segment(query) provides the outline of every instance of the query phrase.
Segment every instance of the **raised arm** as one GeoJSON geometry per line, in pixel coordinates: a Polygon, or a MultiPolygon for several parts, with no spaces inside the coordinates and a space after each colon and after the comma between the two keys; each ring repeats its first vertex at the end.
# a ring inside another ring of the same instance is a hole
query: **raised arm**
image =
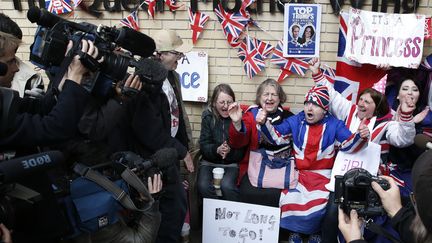
{"type": "Polygon", "coordinates": [[[353,104],[334,89],[333,84],[328,81],[326,77],[322,73],[320,69],[320,62],[318,58],[313,58],[309,63],[309,68],[312,72],[312,77],[315,83],[318,84],[325,85],[328,89],[330,97],[330,113],[337,118],[341,120],[345,120],[353,104]]]}

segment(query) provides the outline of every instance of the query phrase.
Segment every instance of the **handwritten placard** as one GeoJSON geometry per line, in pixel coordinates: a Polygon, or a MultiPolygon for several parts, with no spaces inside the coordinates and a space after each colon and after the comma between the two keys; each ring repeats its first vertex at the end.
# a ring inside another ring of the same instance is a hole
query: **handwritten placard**
{"type": "Polygon", "coordinates": [[[380,162],[381,146],[378,144],[372,142],[368,142],[368,147],[355,153],[346,153],[342,151],[339,151],[336,157],[335,162],[332,169],[330,182],[325,187],[330,191],[334,192],[335,182],[335,175],[344,175],[348,171],[353,168],[362,168],[366,170],[373,175],[377,175],[378,169],[380,162]]]}
{"type": "Polygon", "coordinates": [[[178,66],[176,70],[179,73],[181,86],[182,97],[184,101],[207,102],[208,92],[208,54],[203,51],[195,51],[193,52],[185,53],[185,57],[184,57],[178,61],[178,66]]]}
{"type": "Polygon", "coordinates": [[[202,242],[209,243],[277,243],[278,241],[280,218],[280,208],[266,206],[213,199],[204,199],[203,214],[203,229],[202,242]]]}
{"type": "Polygon", "coordinates": [[[373,12],[350,8],[346,47],[344,55],[349,59],[361,63],[379,64],[400,67],[417,68],[421,62],[424,42],[424,37],[425,15],[415,14],[390,14],[373,12]]]}

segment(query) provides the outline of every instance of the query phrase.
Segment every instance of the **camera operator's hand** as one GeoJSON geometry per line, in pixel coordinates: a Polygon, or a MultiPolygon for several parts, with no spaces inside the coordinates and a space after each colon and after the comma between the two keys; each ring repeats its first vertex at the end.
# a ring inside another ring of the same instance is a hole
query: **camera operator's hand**
{"type": "Polygon", "coordinates": [[[183,159],[185,163],[186,168],[190,173],[194,172],[194,166],[192,158],[189,152],[187,152],[187,153],[184,159],[183,159]]]}
{"type": "Polygon", "coordinates": [[[380,198],[383,206],[388,215],[392,218],[402,207],[400,193],[399,189],[395,182],[391,177],[385,176],[381,176],[379,177],[383,178],[389,182],[390,186],[389,190],[384,190],[379,184],[374,181],[371,184],[372,188],[376,191],[380,198]]]}
{"type": "Polygon", "coordinates": [[[349,216],[345,214],[341,208],[339,206],[338,213],[338,226],[344,237],[346,241],[346,242],[350,242],[356,240],[362,239],[361,226],[363,222],[363,220],[358,218],[358,215],[356,210],[352,209],[349,216]]]}
{"type": "MultiPolygon", "coordinates": [[[[81,84],[82,78],[89,70],[85,67],[84,66],[80,60],[80,55],[75,55],[71,63],[68,68],[67,77],[67,79],[69,79],[79,84],[81,84]]],[[[98,55],[98,49],[91,40],[82,40],[81,43],[82,47],[81,50],[83,53],[87,53],[89,55],[93,58],[96,59],[98,55]]]]}
{"type": "Polygon", "coordinates": [[[161,175],[159,174],[154,174],[153,179],[153,181],[151,177],[148,177],[148,189],[150,194],[154,194],[159,193],[162,189],[162,182],[161,175]]]}
{"type": "Polygon", "coordinates": [[[142,87],[142,83],[138,75],[130,74],[124,82],[118,82],[116,85],[116,91],[117,95],[120,99],[120,100],[124,101],[133,96],[141,91],[142,87]]]}
{"type": "Polygon", "coordinates": [[[1,239],[3,243],[12,243],[12,240],[11,233],[7,227],[3,224],[0,224],[0,227],[1,239]]]}

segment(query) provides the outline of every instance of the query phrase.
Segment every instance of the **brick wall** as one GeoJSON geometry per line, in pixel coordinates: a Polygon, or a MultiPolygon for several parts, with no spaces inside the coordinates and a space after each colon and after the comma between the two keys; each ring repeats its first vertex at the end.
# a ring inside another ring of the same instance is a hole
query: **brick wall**
{"type": "MultiPolygon", "coordinates": [[[[244,73],[241,62],[237,55],[237,50],[230,47],[225,40],[219,24],[212,9],[212,2],[207,0],[207,4],[199,1],[198,6],[199,10],[208,14],[210,18],[203,33],[193,50],[205,50],[209,55],[209,96],[214,88],[218,83],[230,83],[235,92],[237,100],[243,103],[252,104],[254,98],[257,85],[266,78],[277,78],[279,69],[266,60],[266,70],[250,80],[244,73]]],[[[167,11],[162,13],[156,12],[154,20],[149,17],[146,12],[140,10],[139,15],[141,31],[151,36],[157,29],[175,29],[183,39],[191,39],[191,31],[189,31],[188,11],[178,11],[174,13],[167,11]]],[[[334,14],[328,0],[317,0],[316,3],[322,4],[322,17],[320,51],[321,61],[335,68],[335,64],[338,38],[338,19],[334,14]]],[[[283,14],[278,11],[272,15],[269,11],[269,0],[264,0],[262,14],[252,16],[267,32],[262,31],[254,27],[248,28],[248,34],[275,45],[283,35],[283,14]]],[[[18,49],[18,56],[24,60],[28,60],[29,45],[32,43],[35,30],[35,25],[29,22],[26,18],[27,1],[22,1],[23,11],[14,10],[12,1],[0,0],[0,11],[8,15],[16,21],[23,30],[24,38],[24,44],[18,49]]],[[[291,76],[283,82],[284,89],[288,96],[287,105],[296,108],[301,108],[303,103],[304,95],[312,83],[309,72],[305,77],[291,76]]],[[[111,13],[101,9],[103,13],[102,19],[97,19],[83,12],[77,11],[66,18],[72,20],[90,22],[94,24],[118,25],[120,19],[128,15],[127,11],[111,13]]],[[[196,142],[200,132],[201,115],[204,105],[203,103],[186,102],[186,108],[189,115],[193,131],[193,137],[196,142]]],[[[420,6],[417,13],[432,15],[432,4],[430,0],[420,0],[420,6]]],[[[427,40],[424,50],[424,56],[432,53],[432,43],[427,40]]],[[[371,0],[366,0],[363,10],[371,10],[371,0]]],[[[347,1],[343,9],[348,10],[349,5],[347,1]]],[[[393,8],[389,6],[388,13],[392,12],[393,8]]],[[[188,5],[189,1],[183,1],[188,5]]]]}

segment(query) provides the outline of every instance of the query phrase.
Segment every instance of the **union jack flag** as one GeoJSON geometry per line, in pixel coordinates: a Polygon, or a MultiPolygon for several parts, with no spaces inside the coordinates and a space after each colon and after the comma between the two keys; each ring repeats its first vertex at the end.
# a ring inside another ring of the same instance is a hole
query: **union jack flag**
{"type": "Polygon", "coordinates": [[[255,38],[254,37],[255,45],[258,51],[262,56],[265,59],[267,59],[271,52],[273,51],[274,47],[270,44],[268,43],[255,38]]]}
{"type": "Polygon", "coordinates": [[[309,67],[308,61],[312,59],[310,58],[288,58],[283,56],[283,50],[282,52],[283,42],[279,40],[278,44],[274,50],[273,53],[271,60],[272,63],[278,65],[281,69],[285,69],[290,71],[298,75],[304,76],[309,67]]]}
{"type": "Polygon", "coordinates": [[[192,38],[193,44],[195,44],[204,28],[204,26],[209,19],[209,16],[199,11],[193,13],[190,7],[189,9],[189,13],[190,27],[192,31],[192,38]]]}
{"type": "Polygon", "coordinates": [[[180,8],[184,7],[186,5],[183,3],[177,3],[177,1],[175,0],[165,0],[166,5],[168,6],[171,11],[175,11],[179,9],[180,8]]]}
{"type": "Polygon", "coordinates": [[[349,17],[348,13],[340,13],[339,39],[336,68],[336,74],[334,84],[334,88],[346,98],[354,103],[356,102],[358,93],[364,90],[364,89],[372,87],[374,83],[380,80],[385,74],[385,70],[381,69],[377,69],[375,65],[367,64],[361,64],[351,61],[344,57],[344,55],[346,44],[347,25],[349,17]]]}
{"type": "Polygon", "coordinates": [[[131,13],[126,17],[121,20],[120,21],[121,24],[128,27],[137,30],[135,31],[139,31],[138,17],[137,15],[138,11],[134,11],[131,13]]]}
{"type": "Polygon", "coordinates": [[[239,12],[227,13],[222,6],[223,5],[219,3],[217,7],[214,10],[219,22],[221,23],[223,31],[229,42],[231,44],[230,39],[232,40],[231,41],[235,41],[235,39],[239,37],[245,26],[249,21],[248,17],[239,12]],[[229,37],[229,35],[232,35],[232,37],[229,37]]]}
{"type": "Polygon", "coordinates": [[[147,11],[150,16],[154,19],[155,9],[156,4],[156,0],[144,0],[144,4],[146,4],[148,9],[147,11]]]}
{"type": "Polygon", "coordinates": [[[70,0],[46,0],[45,3],[45,7],[49,12],[59,15],[57,14],[62,14],[71,12],[73,11],[70,0]]]}
{"type": "Polygon", "coordinates": [[[329,66],[324,64],[325,65],[322,65],[320,69],[323,74],[327,79],[327,80],[333,84],[336,76],[336,70],[333,68],[329,66]]]}
{"type": "Polygon", "coordinates": [[[256,48],[254,39],[249,36],[247,36],[244,40],[244,42],[240,44],[238,52],[238,55],[245,65],[244,66],[245,71],[249,78],[251,79],[258,73],[265,68],[265,64],[263,58],[256,48]]]}

